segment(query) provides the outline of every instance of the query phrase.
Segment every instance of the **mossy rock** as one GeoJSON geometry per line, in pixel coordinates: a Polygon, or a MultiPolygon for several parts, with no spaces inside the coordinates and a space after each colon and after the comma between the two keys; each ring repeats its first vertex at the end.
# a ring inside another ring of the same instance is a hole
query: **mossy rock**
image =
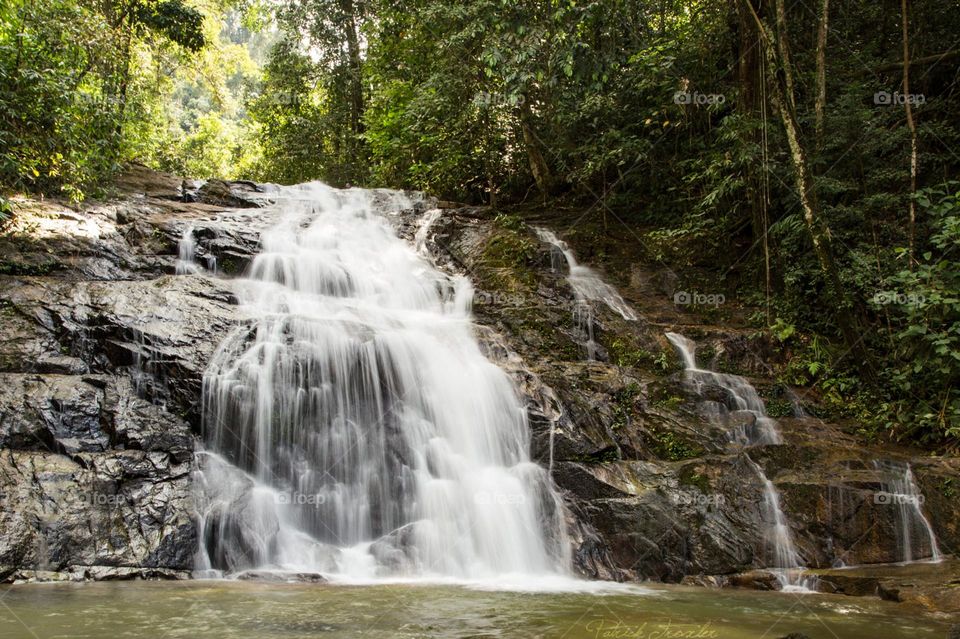
{"type": "Polygon", "coordinates": [[[668,461],[680,461],[702,456],[705,450],[684,436],[672,431],[653,428],[648,431],[648,444],[651,450],[658,458],[668,461]]]}
{"type": "Polygon", "coordinates": [[[0,262],[0,275],[23,276],[43,276],[59,270],[63,270],[64,266],[62,263],[55,261],[48,261],[36,263],[30,263],[11,260],[4,260],[0,262]]]}

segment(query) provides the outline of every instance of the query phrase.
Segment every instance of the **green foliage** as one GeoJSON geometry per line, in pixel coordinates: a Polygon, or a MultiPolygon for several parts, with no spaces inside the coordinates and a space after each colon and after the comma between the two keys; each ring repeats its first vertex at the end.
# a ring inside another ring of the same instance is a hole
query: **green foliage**
{"type": "Polygon", "coordinates": [[[10,1],[0,7],[0,185],[10,189],[61,193],[76,201],[83,199],[87,191],[117,171],[128,155],[131,131],[139,127],[146,95],[138,94],[137,80],[143,57],[159,47],[179,46],[184,51],[196,51],[203,47],[202,13],[178,0],[131,0],[110,4],[89,3],[78,0],[52,0],[48,2],[10,1]]]}
{"type": "MultiPolygon", "coordinates": [[[[694,309],[701,320],[726,321],[746,304],[764,304],[752,321],[773,336],[784,356],[783,382],[809,386],[822,398],[821,412],[857,419],[871,434],[886,430],[935,443],[960,435],[960,337],[958,333],[957,188],[940,184],[960,169],[955,73],[947,60],[928,62],[960,28],[960,7],[913,2],[908,16],[915,64],[910,90],[926,97],[912,112],[917,125],[917,224],[910,225],[912,139],[901,105],[876,104],[874,93],[896,91],[902,82],[900,20],[880,4],[831,2],[823,134],[817,135],[814,110],[816,13],[801,5],[788,7],[783,34],[792,40],[799,141],[807,151],[820,222],[829,232],[835,269],[818,260],[796,190],[795,168],[771,94],[775,77],[763,62],[755,26],[739,5],[717,0],[667,1],[417,0],[294,0],[278,3],[224,0],[8,1],[0,6],[0,187],[85,198],[130,159],[197,177],[242,177],[281,182],[312,181],[425,189],[442,198],[493,204],[497,231],[485,249],[486,286],[529,290],[537,247],[514,203],[529,211],[535,193],[554,206],[537,215],[580,211],[567,237],[580,237],[594,261],[610,260],[610,272],[626,274],[637,260],[660,261],[680,282],[706,282],[710,291],[724,291],[731,305],[694,309]],[[841,318],[855,323],[859,349],[850,349],[850,331],[840,331],[841,318]],[[832,293],[834,269],[843,292],[841,303],[832,293]]],[[[615,363],[675,370],[677,360],[616,341],[607,345],[615,363]]]]}
{"type": "Polygon", "coordinates": [[[10,200],[0,195],[0,230],[14,217],[14,205],[10,200]]]}
{"type": "Polygon", "coordinates": [[[637,384],[632,383],[614,393],[612,405],[613,419],[611,425],[611,429],[615,431],[626,429],[630,427],[636,411],[636,403],[639,398],[641,390],[637,384]]]}
{"type": "Polygon", "coordinates": [[[656,457],[670,461],[679,461],[701,456],[704,451],[673,431],[654,429],[649,430],[650,438],[649,444],[656,457]]]}
{"type": "Polygon", "coordinates": [[[923,252],[914,268],[901,270],[889,278],[892,291],[877,299],[875,303],[883,303],[893,330],[893,360],[887,375],[901,395],[892,407],[904,430],[915,434],[960,437],[960,255],[956,251],[960,244],[960,184],[952,183],[945,188],[927,189],[919,193],[916,199],[922,213],[932,229],[928,250],[923,252]]]}

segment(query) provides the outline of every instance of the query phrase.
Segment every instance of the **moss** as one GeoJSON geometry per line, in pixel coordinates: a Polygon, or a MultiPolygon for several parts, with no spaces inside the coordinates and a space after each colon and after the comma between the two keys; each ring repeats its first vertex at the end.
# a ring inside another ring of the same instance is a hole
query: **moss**
{"type": "Polygon", "coordinates": [[[526,230],[526,224],[521,216],[517,214],[499,213],[494,217],[494,223],[501,228],[519,233],[526,230]]]}
{"type": "Polygon", "coordinates": [[[958,493],[957,487],[954,483],[953,478],[945,478],[940,483],[940,491],[946,499],[954,499],[958,493]]]}
{"type": "Polygon", "coordinates": [[[656,400],[653,405],[658,408],[673,412],[677,411],[685,402],[684,397],[674,396],[669,397],[656,400]]]}
{"type": "Polygon", "coordinates": [[[708,478],[704,475],[697,473],[695,469],[691,467],[687,467],[681,470],[678,478],[681,485],[695,487],[702,493],[707,494],[711,492],[711,486],[708,478]]]}
{"type": "Polygon", "coordinates": [[[651,449],[657,457],[670,461],[679,461],[700,456],[704,453],[702,449],[679,435],[671,431],[663,431],[656,429],[649,430],[651,449]]]}
{"type": "Polygon", "coordinates": [[[712,344],[706,343],[701,345],[697,345],[697,359],[700,366],[705,366],[711,363],[718,353],[712,344]]]}
{"type": "Polygon", "coordinates": [[[0,261],[0,275],[27,276],[42,276],[63,268],[62,264],[55,262],[46,262],[39,264],[33,264],[11,261],[0,261]]]}
{"type": "Polygon", "coordinates": [[[628,427],[633,420],[636,410],[636,402],[641,392],[639,385],[632,383],[614,393],[612,406],[613,418],[611,425],[611,430],[616,431],[628,427]]]}
{"type": "Polygon", "coordinates": [[[723,354],[721,354],[717,359],[715,364],[717,372],[736,375],[745,376],[748,372],[739,366],[739,364],[723,354]]]}
{"type": "Polygon", "coordinates": [[[536,245],[527,234],[517,230],[500,229],[489,237],[482,251],[481,266],[478,273],[487,289],[499,291],[514,291],[533,288],[536,283],[536,276],[532,267],[536,252],[536,245]]]}
{"type": "Polygon", "coordinates": [[[655,364],[656,356],[652,353],[635,345],[628,337],[622,336],[616,336],[610,342],[605,345],[612,362],[621,367],[650,368],[655,364]]]}
{"type": "Polygon", "coordinates": [[[536,343],[535,348],[541,352],[548,353],[555,359],[563,361],[579,361],[583,359],[582,347],[568,338],[549,322],[538,316],[527,314],[521,316],[514,324],[514,331],[520,334],[532,334],[536,343]]]}
{"type": "Polygon", "coordinates": [[[573,459],[577,462],[589,464],[614,462],[620,460],[619,451],[614,447],[608,447],[598,451],[577,455],[573,459]]]}
{"type": "Polygon", "coordinates": [[[242,267],[236,261],[228,257],[224,257],[222,258],[218,258],[217,263],[217,270],[227,275],[238,275],[242,267]]]}

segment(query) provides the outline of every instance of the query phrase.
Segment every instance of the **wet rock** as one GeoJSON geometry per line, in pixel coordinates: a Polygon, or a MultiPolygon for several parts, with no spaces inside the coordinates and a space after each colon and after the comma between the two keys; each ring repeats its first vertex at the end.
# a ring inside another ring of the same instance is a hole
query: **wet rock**
{"type": "Polygon", "coordinates": [[[255,581],[267,583],[326,583],[328,580],[322,575],[318,573],[256,570],[249,570],[237,574],[236,579],[244,581],[255,581]]]}
{"type": "Polygon", "coordinates": [[[196,197],[201,202],[234,208],[261,208],[269,204],[270,200],[264,187],[249,181],[226,181],[212,178],[197,190],[196,197]]]}
{"type": "Polygon", "coordinates": [[[780,590],[780,583],[776,575],[771,572],[762,570],[755,570],[729,576],[726,581],[726,585],[731,587],[746,588],[756,590],[780,590]]]}
{"type": "Polygon", "coordinates": [[[163,275],[172,272],[179,238],[187,224],[196,224],[206,242],[220,242],[212,249],[247,260],[256,249],[259,229],[270,223],[268,215],[253,221],[245,211],[178,201],[179,181],[135,166],[119,187],[129,195],[75,211],[55,201],[29,204],[0,244],[7,266],[0,265],[0,452],[0,578],[7,581],[154,578],[183,578],[189,576],[198,542],[192,493],[194,429],[199,423],[199,388],[207,360],[222,339],[242,321],[230,283],[204,275],[176,277],[163,275]]]}
{"type": "Polygon", "coordinates": [[[73,458],[47,452],[2,450],[0,459],[0,565],[21,569],[64,571],[74,566],[104,566],[120,568],[164,568],[178,570],[190,570],[196,536],[194,523],[191,519],[190,464],[174,464],[165,453],[138,451],[111,451],[103,453],[79,453],[73,458]]]}
{"type": "Polygon", "coordinates": [[[77,376],[5,374],[0,374],[0,447],[23,450],[51,450],[68,454],[106,450],[110,438],[101,421],[101,413],[104,402],[103,390],[77,376]]]}
{"type": "MultiPolygon", "coordinates": [[[[473,308],[486,355],[510,373],[526,400],[534,458],[551,468],[574,520],[569,525],[576,565],[583,574],[674,580],[705,573],[726,584],[733,574],[767,589],[777,587],[764,567],[771,553],[766,547],[762,484],[749,462],[730,445],[730,433],[756,431],[755,414],[736,410],[736,402],[726,389],[707,383],[694,391],[677,370],[676,356],[662,335],[673,323],[690,321],[648,298],[658,295],[656,274],[632,272],[629,285],[645,291],[636,307],[642,317],[629,323],[600,304],[594,308],[596,334],[608,361],[586,362],[571,311],[572,292],[529,227],[511,231],[473,210],[449,208],[433,224],[423,244],[442,268],[468,274],[486,302],[473,308]],[[535,249],[519,261],[496,250],[509,242],[529,242],[535,249]]],[[[810,420],[787,418],[779,420],[786,444],[747,450],[777,487],[798,549],[808,566],[825,567],[839,562],[897,562],[897,509],[875,503],[874,495],[882,487],[871,461],[891,454],[848,435],[841,426],[810,420]]],[[[769,383],[778,349],[744,329],[693,325],[682,330],[699,340],[701,363],[721,371],[747,375],[760,392],[793,403],[791,391],[769,383]]],[[[958,472],[956,460],[921,461],[915,458],[914,474],[928,499],[924,509],[946,543],[956,548],[960,516],[943,495],[952,493],[947,477],[958,472]]],[[[845,588],[867,592],[870,586],[847,584],[845,588]]],[[[673,292],[677,281],[659,283],[673,292]]]]}
{"type": "Polygon", "coordinates": [[[24,583],[102,581],[157,580],[183,580],[191,578],[190,571],[181,571],[158,568],[121,568],[105,566],[73,566],[69,571],[17,570],[10,573],[0,583],[11,583],[20,584],[24,583]]]}

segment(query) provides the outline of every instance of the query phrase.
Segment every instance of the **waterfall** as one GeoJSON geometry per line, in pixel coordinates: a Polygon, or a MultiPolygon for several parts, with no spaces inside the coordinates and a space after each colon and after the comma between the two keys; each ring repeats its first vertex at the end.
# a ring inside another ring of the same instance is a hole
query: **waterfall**
{"type": "Polygon", "coordinates": [[[698,395],[702,395],[705,388],[712,385],[723,390],[726,401],[722,403],[714,401],[704,402],[710,408],[711,416],[720,421],[735,423],[727,432],[732,442],[745,446],[783,443],[775,421],[767,415],[764,403],[751,383],[742,376],[720,373],[698,367],[695,353],[696,345],[694,341],[680,334],[667,332],[666,337],[677,350],[684,363],[686,379],[692,384],[698,395]],[[749,419],[731,420],[738,412],[749,419]]]}
{"type": "Polygon", "coordinates": [[[315,183],[281,189],[277,196],[277,224],[262,234],[261,247],[245,280],[238,281],[240,302],[257,319],[240,327],[217,348],[202,382],[205,451],[199,455],[198,506],[202,537],[196,568],[233,572],[255,568],[322,572],[346,579],[445,577],[482,580],[507,574],[564,576],[571,564],[562,503],[546,471],[530,460],[528,423],[522,401],[508,376],[483,356],[470,320],[471,285],[467,277],[447,278],[422,255],[422,238],[413,247],[396,236],[389,218],[415,203],[400,192],[355,189],[339,190],[315,183]]]}
{"type": "Polygon", "coordinates": [[[594,331],[594,314],[592,302],[601,301],[626,320],[633,321],[637,320],[636,314],[614,288],[603,280],[595,271],[578,263],[571,249],[551,231],[539,227],[534,229],[539,239],[551,246],[551,264],[554,271],[560,271],[565,267],[568,274],[566,279],[575,293],[575,303],[573,313],[574,323],[586,336],[584,346],[587,352],[587,359],[596,360],[597,347],[594,331]]]}
{"type": "Polygon", "coordinates": [[[795,546],[787,518],[780,505],[780,495],[773,483],[768,479],[760,466],[747,456],[748,461],[755,471],[763,487],[764,500],[763,509],[763,518],[767,525],[764,541],[767,552],[767,565],[773,568],[782,590],[807,591],[816,590],[816,578],[802,575],[802,560],[795,546]]]}
{"type": "Polygon", "coordinates": [[[426,245],[430,231],[433,225],[440,217],[442,213],[442,209],[431,209],[425,213],[421,222],[414,236],[414,246],[417,252],[423,255],[428,255],[429,253],[426,245]]]}
{"type": "MultiPolygon", "coordinates": [[[[735,427],[728,431],[731,443],[742,446],[770,445],[782,443],[776,421],[766,415],[764,403],[754,387],[742,376],[720,373],[698,367],[696,360],[696,342],[678,333],[666,332],[666,337],[677,350],[684,364],[686,378],[692,383],[698,395],[702,396],[705,388],[712,385],[722,389],[726,398],[725,402],[707,402],[712,408],[713,417],[728,419],[739,411],[752,417],[745,426],[741,420],[735,427]]],[[[763,488],[762,518],[767,527],[764,533],[767,565],[771,567],[779,582],[782,590],[803,591],[816,590],[816,579],[801,575],[803,566],[802,559],[794,544],[788,520],[780,505],[780,495],[772,481],[766,476],[762,468],[747,455],[746,459],[756,473],[763,488]]]]}
{"type": "Polygon", "coordinates": [[[934,531],[922,508],[924,498],[915,481],[910,464],[880,461],[874,461],[875,467],[884,479],[883,489],[875,495],[875,503],[896,508],[897,531],[897,546],[901,564],[922,560],[940,562],[942,558],[934,531]]]}
{"type": "Polygon", "coordinates": [[[199,273],[201,270],[199,266],[195,261],[196,253],[196,242],[193,237],[194,229],[193,225],[188,225],[185,229],[178,243],[178,257],[175,264],[175,271],[177,275],[186,274],[199,273]]]}

